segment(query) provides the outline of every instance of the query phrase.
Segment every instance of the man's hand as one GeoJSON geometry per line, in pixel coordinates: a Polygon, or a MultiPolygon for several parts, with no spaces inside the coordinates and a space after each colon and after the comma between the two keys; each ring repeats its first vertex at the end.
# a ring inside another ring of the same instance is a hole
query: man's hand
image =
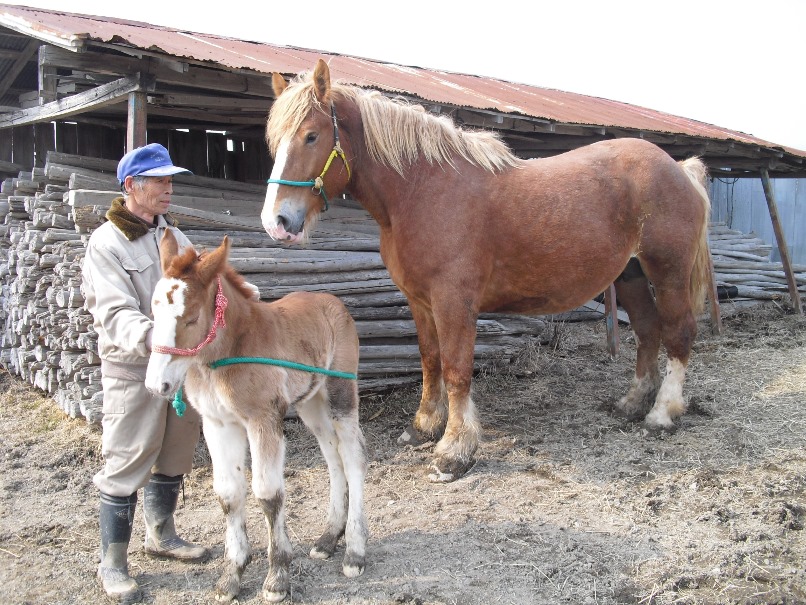
{"type": "Polygon", "coordinates": [[[261,299],[259,288],[253,284],[249,282],[244,280],[244,285],[248,288],[253,291],[252,298],[253,300],[258,301],[261,299]]]}

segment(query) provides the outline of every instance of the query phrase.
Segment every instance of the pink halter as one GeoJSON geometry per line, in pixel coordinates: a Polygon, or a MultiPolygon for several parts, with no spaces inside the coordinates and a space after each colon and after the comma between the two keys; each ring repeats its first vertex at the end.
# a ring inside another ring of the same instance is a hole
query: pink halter
{"type": "Polygon", "coordinates": [[[213,324],[205,340],[195,347],[191,349],[182,349],[159,345],[152,345],[152,351],[154,352],[174,355],[187,356],[191,356],[195,355],[205,346],[215,339],[217,328],[226,326],[224,315],[228,302],[227,298],[224,296],[220,276],[218,276],[218,289],[215,298],[215,316],[213,324]]]}

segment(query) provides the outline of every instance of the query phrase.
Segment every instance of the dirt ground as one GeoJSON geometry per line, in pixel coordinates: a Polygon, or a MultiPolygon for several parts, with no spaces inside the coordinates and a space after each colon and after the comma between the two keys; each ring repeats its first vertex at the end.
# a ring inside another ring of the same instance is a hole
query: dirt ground
{"type": "MultiPolygon", "coordinates": [[[[294,551],[291,600],[298,603],[349,604],[527,604],[806,603],[806,335],[806,320],[775,304],[740,310],[723,304],[724,332],[713,337],[707,323],[701,324],[685,390],[690,407],[674,434],[654,435],[612,413],[612,405],[630,383],[635,350],[631,332],[622,328],[619,358],[612,362],[607,355],[604,321],[551,325],[543,343],[527,345],[517,363],[482,373],[475,382],[474,395],[485,431],[476,466],[463,478],[451,484],[430,484],[425,477],[431,449],[399,448],[394,441],[415,412],[419,397],[417,387],[363,396],[361,416],[371,459],[366,488],[366,508],[371,533],[365,575],[351,580],[341,574],[342,547],[331,561],[310,560],[306,555],[323,526],[327,503],[327,471],[314,440],[298,421],[287,420],[287,522],[294,551]]],[[[95,604],[104,601],[94,581],[98,550],[97,493],[90,479],[99,466],[100,430],[64,417],[52,402],[14,378],[2,374],[0,402],[0,604],[95,604]]],[[[144,591],[146,604],[208,604],[223,563],[223,516],[211,487],[212,471],[202,443],[176,519],[183,536],[213,548],[213,558],[195,565],[148,559],[142,552],[143,521],[138,507],[129,565],[144,591]]],[[[259,506],[250,495],[248,529],[255,555],[245,574],[240,604],[258,604],[267,563],[265,528],[259,506]]]]}

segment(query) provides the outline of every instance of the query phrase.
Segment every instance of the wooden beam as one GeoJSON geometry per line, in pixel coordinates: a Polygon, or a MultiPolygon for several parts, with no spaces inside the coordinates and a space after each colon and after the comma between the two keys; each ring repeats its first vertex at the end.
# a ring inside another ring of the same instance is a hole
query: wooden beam
{"type": "Polygon", "coordinates": [[[100,108],[111,104],[118,103],[125,99],[129,93],[136,91],[143,91],[150,92],[154,85],[153,77],[136,74],[70,97],[49,103],[40,107],[17,111],[7,114],[0,114],[0,129],[52,120],[63,119],[72,115],[100,108]]]}
{"type": "Polygon", "coordinates": [[[801,302],[785,238],[780,222],[776,204],[767,168],[761,168],[761,175],[762,184],[767,202],[772,223],[785,274],[787,279],[788,287],[794,310],[799,314],[802,314],[801,302]]]}
{"type": "Polygon", "coordinates": [[[127,130],[126,148],[127,152],[147,144],[147,123],[146,100],[146,93],[141,91],[135,91],[128,94],[128,107],[127,130]]]}
{"type": "Polygon", "coordinates": [[[148,73],[154,76],[157,82],[179,86],[214,91],[218,93],[236,93],[251,96],[274,98],[270,75],[260,76],[250,76],[242,74],[235,74],[227,71],[189,66],[187,71],[180,73],[164,62],[153,58],[141,59],[129,57],[122,57],[107,53],[102,54],[93,52],[75,53],[49,45],[43,52],[45,63],[55,67],[113,75],[123,76],[138,72],[148,73]]]}
{"type": "Polygon", "coordinates": [[[619,340],[618,333],[618,329],[616,295],[614,284],[611,283],[604,293],[604,299],[608,350],[612,360],[616,360],[618,353],[618,344],[619,340]]]}
{"type": "Polygon", "coordinates": [[[17,77],[24,68],[31,58],[36,52],[40,45],[39,39],[31,39],[22,51],[20,51],[16,59],[2,80],[0,80],[0,96],[3,96],[10,88],[17,77]]]}

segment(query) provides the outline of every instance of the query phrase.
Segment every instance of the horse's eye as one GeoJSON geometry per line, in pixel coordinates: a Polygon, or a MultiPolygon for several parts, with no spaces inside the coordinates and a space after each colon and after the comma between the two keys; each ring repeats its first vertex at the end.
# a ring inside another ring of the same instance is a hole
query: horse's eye
{"type": "Polygon", "coordinates": [[[306,136],[305,140],[306,144],[312,144],[316,142],[318,138],[318,133],[314,132],[309,132],[306,136]]]}
{"type": "Polygon", "coordinates": [[[188,327],[197,324],[199,320],[199,318],[197,315],[196,317],[192,319],[186,320],[185,325],[188,327]]]}

